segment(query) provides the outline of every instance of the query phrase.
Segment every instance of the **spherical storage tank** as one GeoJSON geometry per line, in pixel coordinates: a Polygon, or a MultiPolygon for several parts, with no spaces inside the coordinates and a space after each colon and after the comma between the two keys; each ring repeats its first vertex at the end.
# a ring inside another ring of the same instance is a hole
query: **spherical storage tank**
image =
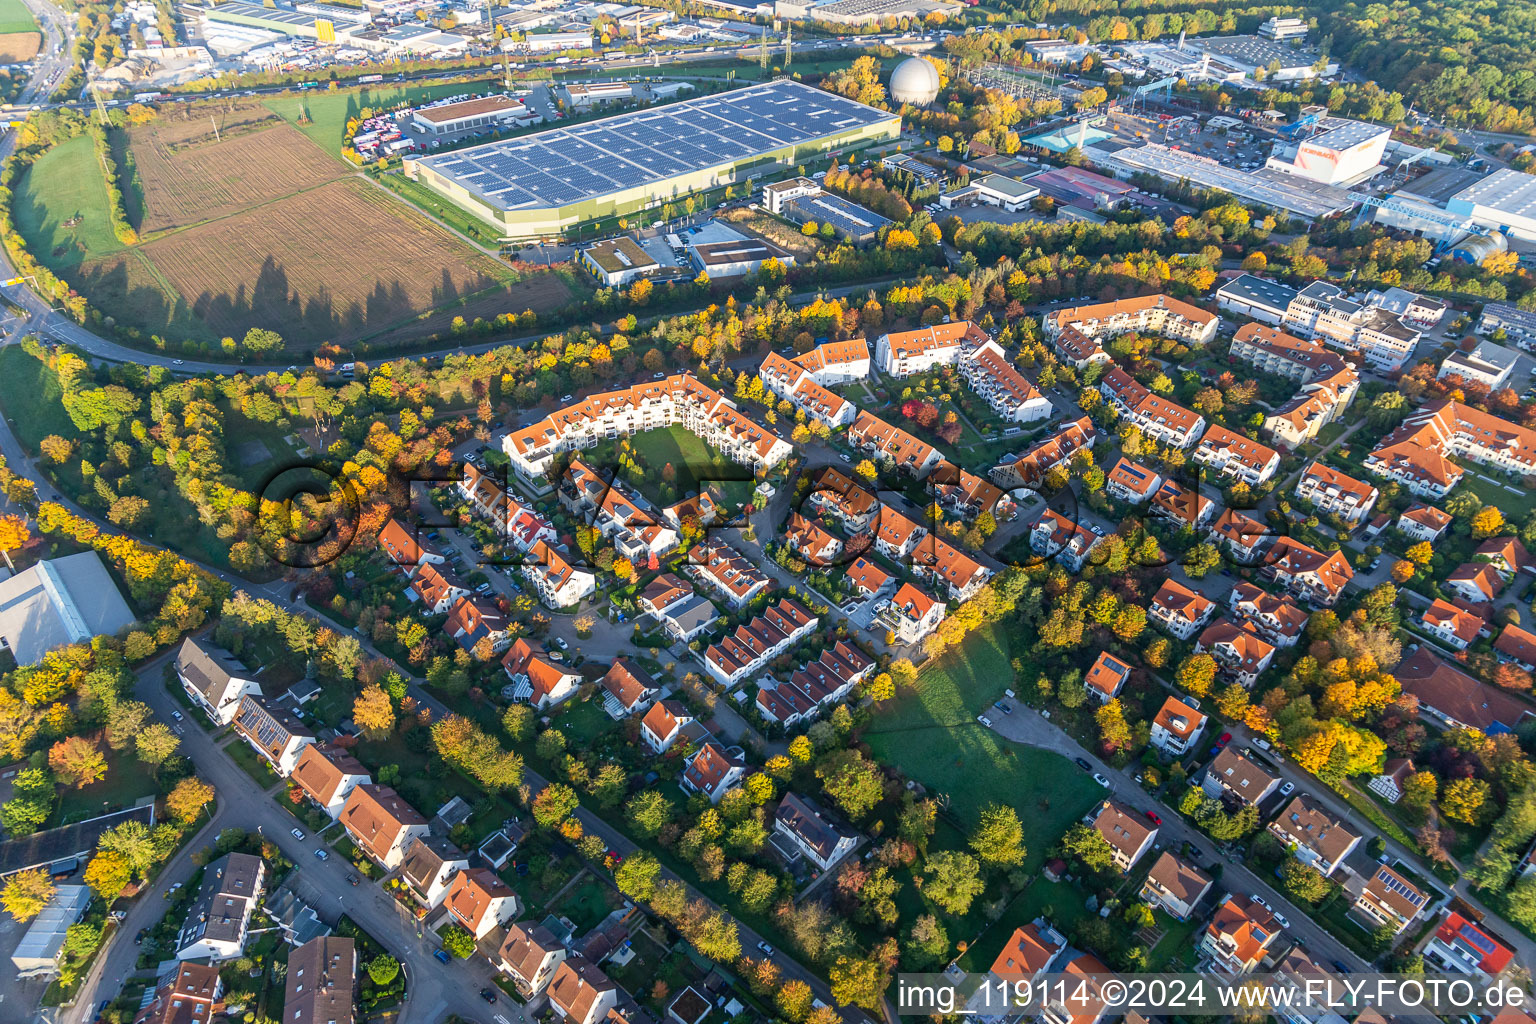
{"type": "Polygon", "coordinates": [[[940,78],[937,68],[929,61],[920,57],[913,57],[905,60],[896,67],[890,78],[890,93],[893,99],[899,103],[925,105],[934,102],[940,88],[940,78]]]}

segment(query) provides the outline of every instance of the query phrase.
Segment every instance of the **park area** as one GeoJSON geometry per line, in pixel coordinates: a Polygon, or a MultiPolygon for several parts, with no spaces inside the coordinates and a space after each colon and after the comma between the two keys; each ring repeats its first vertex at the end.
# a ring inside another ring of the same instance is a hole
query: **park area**
{"type": "Polygon", "coordinates": [[[175,341],[189,339],[216,346],[222,337],[242,337],[252,326],[277,330],[295,354],[331,342],[364,350],[408,343],[412,338],[449,329],[455,317],[493,319],[502,313],[546,313],[565,307],[576,295],[572,279],[558,271],[519,273],[358,174],[336,155],[346,117],[365,102],[344,91],[304,101],[325,111],[324,127],[303,108],[249,101],[182,105],[117,136],[119,158],[130,154],[137,173],[124,205],[141,241],[126,247],[110,229],[107,186],[88,137],[73,138],[44,155],[16,186],[15,221],[35,256],[123,326],[175,341]]]}

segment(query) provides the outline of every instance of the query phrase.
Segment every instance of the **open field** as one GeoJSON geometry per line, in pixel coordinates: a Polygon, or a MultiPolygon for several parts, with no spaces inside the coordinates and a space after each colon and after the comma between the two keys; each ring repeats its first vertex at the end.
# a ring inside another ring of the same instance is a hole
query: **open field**
{"type": "Polygon", "coordinates": [[[11,421],[18,437],[29,450],[35,453],[41,440],[53,433],[72,440],[81,436],[64,410],[61,401],[62,394],[55,374],[41,362],[24,351],[19,344],[0,348],[0,404],[11,421]]]}
{"type": "Polygon", "coordinates": [[[1102,795],[1100,788],[1064,758],[1053,753],[1009,743],[975,721],[1014,682],[1005,639],[994,627],[972,633],[961,646],[922,670],[914,690],[904,692],[879,711],[864,738],[880,761],[896,765],[934,793],[948,796],[951,809],[968,830],[978,820],[982,807],[992,800],[1006,800],[1017,810],[1030,838],[1026,869],[1036,869],[1049,845],[1102,795]],[[974,784],[979,777],[988,780],[984,787],[974,784]]]}
{"type": "Polygon", "coordinates": [[[500,313],[549,312],[569,303],[580,286],[560,271],[523,275],[468,245],[424,215],[358,176],[348,176],[305,136],[258,103],[229,108],[207,103],[186,118],[174,116],[133,131],[130,142],[143,194],[127,197],[131,216],[137,212],[146,241],[126,250],[110,232],[105,183],[87,137],[71,140],[42,157],[16,188],[16,223],[36,256],[120,323],[167,339],[213,342],[224,336],[240,337],[251,327],[273,327],[297,351],[326,342],[391,344],[447,328],[455,316],[493,318],[500,313]],[[207,118],[219,119],[221,140],[207,118]]]}
{"type": "Polygon", "coordinates": [[[183,124],[166,122],[172,131],[164,132],[156,124],[133,131],[131,146],[142,184],[144,213],[137,229],[144,235],[243,212],[253,205],[273,201],[340,177],[342,170],[292,127],[274,117],[269,125],[249,124],[219,142],[208,122],[201,122],[202,139],[181,139],[183,124]]]}
{"type": "Polygon", "coordinates": [[[39,27],[31,12],[21,0],[0,0],[0,34],[8,34],[30,32],[37,32],[39,27]]]}
{"type": "Polygon", "coordinates": [[[41,45],[42,38],[40,32],[9,32],[0,34],[0,63],[19,63],[32,60],[36,55],[41,45]]]}
{"type": "Polygon", "coordinates": [[[419,103],[462,93],[480,94],[486,92],[487,80],[463,80],[458,82],[427,85],[391,84],[331,91],[311,91],[298,95],[268,99],[263,105],[291,123],[326,152],[341,162],[340,151],[347,120],[366,111],[381,112],[393,108],[404,102],[419,103]]]}

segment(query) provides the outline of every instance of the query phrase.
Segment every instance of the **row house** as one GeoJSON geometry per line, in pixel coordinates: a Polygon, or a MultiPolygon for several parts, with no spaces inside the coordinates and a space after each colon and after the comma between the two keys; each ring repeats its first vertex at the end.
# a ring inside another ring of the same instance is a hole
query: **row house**
{"type": "Polygon", "coordinates": [[[1270,550],[1261,573],[1278,583],[1299,600],[1325,607],[1332,606],[1339,598],[1355,573],[1341,550],[1325,554],[1291,537],[1280,537],[1270,550]]]}
{"type": "Polygon", "coordinates": [[[450,919],[466,929],[478,941],[495,929],[511,921],[518,914],[519,902],[514,891],[491,870],[484,867],[460,870],[456,875],[444,900],[450,919]]]}
{"type": "Polygon", "coordinates": [[[1077,453],[1091,448],[1097,439],[1097,433],[1091,419],[1085,416],[1061,425],[1051,434],[1037,442],[1021,453],[1004,457],[999,464],[989,471],[989,475],[998,486],[1006,490],[1024,487],[1036,487],[1054,468],[1067,466],[1077,453]]]}
{"type": "Polygon", "coordinates": [[[848,564],[844,570],[845,577],[865,600],[878,597],[892,580],[892,576],[870,559],[861,555],[848,564]]]}
{"type": "MultiPolygon", "coordinates": [[[[834,565],[843,553],[845,545],[842,540],[825,529],[819,524],[802,516],[797,512],[791,511],[784,527],[784,537],[786,545],[812,567],[823,568],[834,565]]],[[[868,539],[862,538],[863,544],[867,547],[868,539]]]]}
{"type": "Polygon", "coordinates": [[[1013,503],[1002,489],[980,476],[944,459],[925,480],[925,489],[942,509],[966,521],[973,521],[984,513],[991,513],[997,518],[1012,515],[1013,503]]]}
{"type": "Polygon", "coordinates": [[[1105,478],[1105,491],[1113,499],[1138,506],[1149,500],[1162,484],[1163,478],[1154,470],[1120,457],[1105,478]]]}
{"type": "Polygon", "coordinates": [[[1506,625],[1494,642],[1493,646],[1496,657],[1500,662],[1513,664],[1527,672],[1536,672],[1536,635],[1516,624],[1506,625]]]}
{"type": "Polygon", "coordinates": [[[732,687],[761,671],[764,666],[814,630],[820,620],[796,600],[789,598],[782,598],[753,619],[708,648],[705,655],[705,667],[711,676],[726,687],[732,687]]]}
{"type": "Polygon", "coordinates": [[[524,638],[518,638],[502,659],[502,666],[512,685],[511,701],[528,704],[541,712],[574,696],[583,681],[580,673],[554,660],[541,643],[524,638]]]}
{"type": "Polygon", "coordinates": [[[1100,345],[1097,341],[1069,325],[1062,328],[1056,333],[1048,335],[1048,342],[1062,362],[1066,363],[1081,371],[1094,364],[1109,365],[1113,359],[1100,345]]]}
{"type": "Polygon", "coordinates": [[[201,638],[187,637],[179,649],[175,662],[175,671],[183,689],[195,705],[201,708],[214,724],[224,726],[231,724],[246,695],[261,696],[263,692],[253,673],[232,653],[201,638]]]}
{"type": "Polygon", "coordinates": [[[928,529],[889,504],[881,506],[873,531],[873,544],[877,552],[898,563],[905,563],[928,534],[928,529]]]}
{"type": "Polygon", "coordinates": [[[1102,704],[1119,696],[1130,676],[1132,670],[1129,664],[1106,652],[1101,652],[1085,675],[1083,682],[1088,693],[1102,704]]]}
{"type": "Polygon", "coordinates": [[[794,793],[786,793],[774,813],[774,834],[782,838],[821,871],[827,871],[855,848],[859,838],[856,833],[838,823],[818,806],[794,793]]]}
{"type": "Polygon", "coordinates": [[[680,541],[677,531],[663,524],[649,503],[616,480],[610,481],[581,459],[572,459],[559,487],[559,499],[571,512],[587,521],[614,545],[616,552],[637,565],[646,565],[674,550],[680,541]]]}
{"type": "Polygon", "coordinates": [[[1211,541],[1239,564],[1252,565],[1259,557],[1273,532],[1267,525],[1231,507],[1224,509],[1211,528],[1211,541]]]}
{"type": "Polygon", "coordinates": [[[311,729],[301,720],[286,710],[258,695],[246,694],[242,699],[233,720],[235,730],[273,769],[280,777],[287,778],[291,775],[304,749],[317,740],[311,729]]]}
{"type": "Polygon", "coordinates": [[[935,535],[930,534],[919,542],[912,554],[909,567],[918,579],[943,590],[951,602],[964,601],[975,595],[994,575],[993,571],[981,565],[967,554],[935,535]]]}
{"type": "Polygon", "coordinates": [[[418,904],[429,911],[437,909],[445,900],[456,877],[470,867],[468,856],[446,837],[427,835],[415,838],[407,848],[399,868],[399,875],[418,904]]]}
{"type": "Polygon", "coordinates": [[[1481,542],[1474,553],[1474,558],[1485,560],[1490,564],[1507,580],[1512,579],[1516,574],[1533,569],[1533,562],[1522,542],[1513,536],[1489,537],[1481,542]]]}
{"type": "Polygon", "coordinates": [[[1212,425],[1204,434],[1194,452],[1194,461],[1225,476],[1229,476],[1255,487],[1272,479],[1280,464],[1280,457],[1276,450],[1220,425],[1212,425]]]}
{"type": "Polygon", "coordinates": [[[488,599],[472,594],[459,598],[449,609],[443,631],[467,651],[473,651],[482,640],[488,641],[493,652],[503,651],[511,641],[506,618],[497,606],[488,599]]]}
{"type": "Polygon", "coordinates": [[[400,865],[407,850],[415,840],[429,833],[428,821],[390,787],[376,784],[358,785],[349,797],[339,818],[348,836],[359,849],[374,862],[391,871],[400,865]]]}
{"type": "Polygon", "coordinates": [[[963,352],[991,340],[986,332],[971,321],[956,321],[908,331],[883,334],[876,340],[874,353],[876,366],[887,376],[902,377],[923,372],[940,365],[952,365],[959,361],[963,352]]]}
{"type": "Polygon", "coordinates": [[[684,571],[726,601],[734,610],[739,611],[759,595],[773,588],[773,580],[752,561],[722,540],[710,539],[695,545],[688,553],[684,571]]]}
{"type": "Polygon", "coordinates": [[[358,982],[357,970],[358,966],[357,943],[353,938],[325,934],[292,948],[288,956],[284,1003],[280,1019],[286,1024],[353,1024],[358,982]]]}
{"type": "Polygon", "coordinates": [[[689,524],[700,530],[715,523],[719,513],[719,509],[714,496],[707,489],[694,494],[688,495],[671,505],[662,507],[660,511],[661,518],[667,525],[680,532],[689,524]]]}
{"type": "Polygon", "coordinates": [[[628,657],[622,656],[615,658],[609,669],[598,682],[604,693],[604,707],[611,717],[619,719],[632,715],[649,706],[660,694],[660,686],[648,672],[636,662],[628,657]]]}
{"type": "Polygon", "coordinates": [[[1048,508],[1044,512],[1040,520],[1032,527],[1029,537],[1031,550],[1038,554],[1055,560],[1070,572],[1080,572],[1092,552],[1104,539],[1101,535],[1048,508]]]}
{"type": "Polygon", "coordinates": [[[823,343],[800,355],[793,357],[790,361],[810,374],[817,384],[828,388],[867,379],[870,375],[871,359],[867,341],[861,337],[823,343]]]}
{"type": "Polygon", "coordinates": [[[514,471],[533,484],[541,484],[556,457],[566,452],[594,446],[601,441],[674,425],[682,426],[734,461],[762,473],[791,455],[793,447],[741,413],[730,400],[687,373],[618,390],[595,394],[551,414],[541,421],[509,431],[502,443],[514,471]]]}
{"type": "Polygon", "coordinates": [[[419,567],[407,587],[406,594],[408,600],[420,603],[424,613],[430,615],[445,615],[455,602],[471,593],[469,586],[451,570],[428,562],[419,567]]]}
{"type": "Polygon", "coordinates": [[[658,755],[665,753],[680,741],[687,743],[706,735],[701,725],[680,701],[664,699],[653,704],[641,722],[641,736],[649,750],[658,755]]]}
{"type": "Polygon", "coordinates": [[[1145,816],[1119,801],[1106,799],[1090,816],[1091,824],[1106,841],[1111,849],[1114,865],[1123,873],[1128,873],[1142,856],[1152,847],[1158,832],[1158,826],[1145,816]]]}
{"type": "Polygon", "coordinates": [[[1229,744],[1220,751],[1207,767],[1201,783],[1202,790],[1210,798],[1227,800],[1240,805],[1257,805],[1280,787],[1282,781],[1279,776],[1229,744]]]}
{"type": "Polygon", "coordinates": [[[1261,965],[1279,937],[1281,929],[1272,912],[1260,902],[1235,898],[1229,894],[1219,907],[1201,934],[1196,950],[1210,965],[1215,973],[1238,977],[1249,975],[1261,965]]]}
{"type": "Polygon", "coordinates": [[[1276,648],[1264,640],[1246,619],[1238,624],[1222,618],[1208,627],[1200,635],[1195,648],[1196,653],[1208,652],[1215,661],[1222,676],[1247,688],[1253,688],[1260,673],[1272,663],[1276,648]]]}
{"type": "Polygon", "coordinates": [[[1150,735],[1151,745],[1169,757],[1178,759],[1192,750],[1198,742],[1208,718],[1191,704],[1170,695],[1153,718],[1150,735]]]}
{"type": "Polygon", "coordinates": [[[1070,329],[1092,339],[1100,340],[1127,333],[1150,334],[1177,339],[1193,346],[1205,346],[1215,337],[1221,320],[1218,316],[1185,301],[1165,295],[1157,294],[1055,310],[1045,318],[1046,337],[1055,338],[1070,329]]]}
{"type": "Polygon", "coordinates": [[[1213,885],[1212,877],[1196,866],[1188,863],[1168,851],[1164,851],[1150,869],[1139,895],[1148,905],[1162,910],[1178,921],[1186,921],[1213,885]]]}
{"type": "Polygon", "coordinates": [[[859,484],[848,474],[837,468],[828,466],[818,470],[811,480],[811,487],[805,499],[811,508],[821,513],[835,516],[851,534],[866,530],[880,512],[881,505],[875,494],[859,484]]]}
{"type": "Polygon", "coordinates": [[[1150,620],[1177,639],[1188,640],[1211,616],[1215,608],[1215,603],[1182,584],[1170,579],[1165,579],[1152,599],[1148,614],[1150,620]]]}
{"type": "Polygon", "coordinates": [[[1305,337],[1321,339],[1324,345],[1347,352],[1359,352],[1371,369],[1383,374],[1390,374],[1399,370],[1412,355],[1421,335],[1419,330],[1404,323],[1401,318],[1388,310],[1365,302],[1351,300],[1343,289],[1333,283],[1319,280],[1304,287],[1288,305],[1282,326],[1305,337]]]}
{"type": "Polygon", "coordinates": [[[1329,877],[1362,839],[1322,805],[1304,794],[1296,794],[1290,803],[1268,826],[1268,831],[1299,860],[1329,877]]]}
{"type": "Polygon", "coordinates": [[[1369,931],[1383,927],[1389,928],[1394,936],[1400,934],[1426,911],[1429,905],[1428,894],[1391,867],[1379,865],[1360,888],[1355,897],[1352,910],[1370,922],[1369,931]]]}
{"type": "Polygon", "coordinates": [[[862,409],[847,432],[847,440],[851,446],[879,461],[888,463],[918,479],[924,478],[944,459],[938,450],[907,432],[862,409]]]}
{"type": "Polygon", "coordinates": [[[876,623],[884,626],[894,634],[898,644],[905,645],[915,643],[935,631],[947,610],[947,604],[928,594],[910,583],[903,583],[881,609],[876,618],[876,623]]]}
{"type": "Polygon", "coordinates": [[[1185,487],[1171,479],[1165,479],[1153,495],[1149,510],[1152,515],[1182,527],[1187,527],[1197,531],[1205,528],[1210,522],[1216,511],[1216,503],[1195,489],[1185,487]]]}
{"type": "Polygon", "coordinates": [[[789,402],[809,418],[822,423],[831,429],[837,429],[852,423],[857,411],[853,404],[817,382],[812,374],[779,354],[770,352],[759,367],[758,374],[766,389],[778,397],[789,402]]]}
{"type": "Polygon", "coordinates": [[[511,924],[493,962],[498,970],[510,978],[519,997],[529,1002],[543,993],[560,965],[566,961],[569,951],[544,924],[520,923],[511,924]]]}
{"type": "Polygon", "coordinates": [[[1426,405],[1411,415],[1366,458],[1366,469],[1401,483],[1419,497],[1443,497],[1460,478],[1463,471],[1448,459],[1458,456],[1518,476],[1536,475],[1536,432],[1460,402],[1441,400],[1426,405]]]}
{"type": "Polygon", "coordinates": [[[1415,503],[1399,516],[1395,524],[1397,530],[1410,541],[1434,543],[1442,538],[1452,521],[1452,517],[1436,507],[1419,503],[1415,503]]]}
{"type": "Polygon", "coordinates": [[[729,790],[736,787],[746,775],[746,763],[744,755],[740,748],[733,747],[728,749],[711,740],[702,744],[692,757],[688,759],[680,779],[681,786],[688,791],[706,796],[712,804],[717,804],[729,790]]]}
{"type": "Polygon", "coordinates": [[[1418,624],[1423,631],[1445,646],[1458,651],[1464,650],[1481,636],[1491,635],[1487,621],[1474,611],[1437,598],[1421,612],[1418,624]]]}
{"type": "Polygon", "coordinates": [[[815,717],[825,708],[842,702],[874,669],[875,661],[856,647],[839,640],[831,647],[824,650],[818,659],[796,670],[788,681],[776,681],[769,677],[759,681],[757,707],[764,718],[787,728],[815,717]]]}
{"type": "Polygon", "coordinates": [[[333,820],[337,819],[353,789],[372,782],[371,776],[364,765],[343,748],[327,744],[313,743],[305,746],[300,754],[290,777],[306,796],[333,820]]]}
{"type": "Polygon", "coordinates": [[[1393,673],[1405,694],[1416,698],[1420,715],[1443,729],[1472,728],[1489,735],[1512,732],[1533,715],[1529,704],[1503,689],[1480,682],[1436,655],[1425,645],[1400,661],[1393,673]]]}
{"type": "Polygon", "coordinates": [[[520,566],[520,573],[532,587],[543,604],[552,609],[572,607],[596,592],[596,574],[571,564],[566,550],[541,540],[536,543],[520,566]]]}
{"type": "Polygon", "coordinates": [[[960,373],[972,391],[985,401],[1005,422],[1024,423],[1050,418],[1053,405],[1012,366],[1001,346],[989,339],[967,352],[959,363],[960,373]]]}
{"type": "Polygon", "coordinates": [[[1310,616],[1287,595],[1274,595],[1246,581],[1240,583],[1231,591],[1228,602],[1229,609],[1260,636],[1277,647],[1290,647],[1299,642],[1310,616]]]}
{"type": "Polygon", "coordinates": [[[521,552],[527,553],[540,541],[551,544],[556,542],[557,534],[552,524],[536,510],[520,501],[494,479],[471,464],[466,463],[458,487],[460,494],[484,517],[521,552]]]}
{"type": "Polygon", "coordinates": [[[183,961],[173,971],[162,974],[152,996],[134,1019],[134,1024],[209,1024],[215,1014],[222,1014],[225,1006],[223,998],[224,990],[218,967],[183,961]]]}
{"type": "Polygon", "coordinates": [[[1358,524],[1370,513],[1380,495],[1376,488],[1315,460],[1304,471],[1293,492],[1296,497],[1309,503],[1324,514],[1336,514],[1348,522],[1358,524]]]}

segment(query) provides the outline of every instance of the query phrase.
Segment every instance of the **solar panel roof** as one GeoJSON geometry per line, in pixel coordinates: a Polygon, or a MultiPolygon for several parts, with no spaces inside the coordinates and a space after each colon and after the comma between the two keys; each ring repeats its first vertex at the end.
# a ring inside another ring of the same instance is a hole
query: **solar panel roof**
{"type": "Polygon", "coordinates": [[[492,206],[507,211],[566,205],[769,152],[889,119],[896,115],[796,82],[782,79],[716,95],[698,97],[655,109],[630,112],[579,125],[552,128],[542,132],[421,159],[420,164],[466,188],[492,206]]]}

